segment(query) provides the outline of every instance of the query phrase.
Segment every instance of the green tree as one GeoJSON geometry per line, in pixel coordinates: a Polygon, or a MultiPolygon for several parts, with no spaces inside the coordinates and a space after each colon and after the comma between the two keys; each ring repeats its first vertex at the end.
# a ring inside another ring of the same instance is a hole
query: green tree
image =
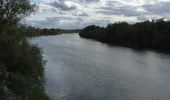
{"type": "Polygon", "coordinates": [[[29,44],[29,43],[24,35],[28,32],[33,32],[31,28],[27,28],[19,23],[22,19],[31,14],[35,9],[35,5],[32,5],[29,0],[0,0],[0,100],[48,100],[48,98],[45,94],[43,90],[42,84],[43,72],[43,65],[44,63],[42,59],[41,50],[37,47],[34,45],[29,44]]]}
{"type": "Polygon", "coordinates": [[[146,21],[133,24],[129,24],[125,22],[121,22],[110,24],[105,28],[103,28],[93,25],[89,26],[85,28],[80,32],[80,36],[82,37],[94,39],[99,41],[104,42],[115,45],[125,46],[138,48],[143,49],[150,48],[148,49],[164,50],[169,51],[170,49],[170,40],[169,42],[170,36],[170,21],[167,21],[163,19],[156,19],[158,20],[146,21]]]}
{"type": "Polygon", "coordinates": [[[0,25],[16,25],[19,21],[20,23],[20,20],[27,16],[29,16],[34,10],[35,5],[33,5],[28,1],[30,0],[1,0],[0,3],[0,21],[1,19],[0,25]]]}

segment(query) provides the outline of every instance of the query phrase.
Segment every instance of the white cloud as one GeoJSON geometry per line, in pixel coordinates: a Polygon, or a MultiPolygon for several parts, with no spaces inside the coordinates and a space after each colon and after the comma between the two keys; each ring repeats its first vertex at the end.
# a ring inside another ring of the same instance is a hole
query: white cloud
{"type": "Polygon", "coordinates": [[[82,28],[88,25],[93,24],[104,26],[111,22],[120,21],[134,22],[139,21],[149,20],[155,18],[164,17],[168,19],[170,18],[170,0],[39,0],[39,12],[29,18],[26,19],[28,23],[33,24],[31,25],[42,27],[46,27],[51,28],[49,27],[68,28],[82,28]],[[38,20],[38,19],[38,18],[42,20],[38,20]]]}

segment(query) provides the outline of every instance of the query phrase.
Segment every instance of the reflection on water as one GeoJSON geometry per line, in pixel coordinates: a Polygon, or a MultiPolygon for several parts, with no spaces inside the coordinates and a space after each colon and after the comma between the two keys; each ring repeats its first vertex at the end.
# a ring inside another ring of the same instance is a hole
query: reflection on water
{"type": "Polygon", "coordinates": [[[48,60],[45,71],[46,85],[45,84],[47,94],[50,96],[51,100],[170,100],[170,56],[168,55],[153,52],[149,51],[143,51],[138,52],[127,48],[110,46],[95,41],[79,38],[78,34],[68,34],[70,35],[49,36],[45,36],[38,38],[34,40],[43,49],[44,53],[44,57],[48,60]]]}

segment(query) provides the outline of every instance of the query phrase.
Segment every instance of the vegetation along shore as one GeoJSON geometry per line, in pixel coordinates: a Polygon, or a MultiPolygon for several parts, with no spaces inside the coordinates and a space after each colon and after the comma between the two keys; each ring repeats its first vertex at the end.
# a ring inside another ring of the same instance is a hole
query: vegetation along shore
{"type": "Polygon", "coordinates": [[[93,25],[87,27],[82,30],[79,35],[84,38],[87,38],[92,39],[110,44],[114,45],[130,47],[140,49],[152,49],[157,50],[166,51],[170,50],[170,40],[169,42],[170,36],[170,21],[166,21],[163,19],[158,19],[156,20],[140,22],[139,22],[135,24],[129,24],[126,22],[117,22],[119,23],[109,24],[106,28],[93,25]]]}
{"type": "Polygon", "coordinates": [[[20,24],[20,21],[24,18],[28,16],[33,12],[35,11],[35,5],[31,4],[28,0],[1,0],[0,3],[0,100],[49,100],[48,96],[45,93],[43,87],[44,64],[44,62],[42,58],[42,54],[41,49],[36,46],[29,43],[26,38],[27,36],[31,31],[31,30],[23,28],[26,26],[20,24]]]}

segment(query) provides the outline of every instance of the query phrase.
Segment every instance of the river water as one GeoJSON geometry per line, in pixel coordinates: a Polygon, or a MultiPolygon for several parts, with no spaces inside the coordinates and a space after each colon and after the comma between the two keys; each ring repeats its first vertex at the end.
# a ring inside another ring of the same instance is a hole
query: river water
{"type": "Polygon", "coordinates": [[[49,96],[51,100],[170,100],[170,55],[166,54],[163,54],[151,51],[138,51],[128,48],[111,46],[102,43],[87,39],[80,38],[78,34],[62,34],[64,35],[50,36],[42,36],[33,40],[42,48],[44,53],[44,57],[47,61],[45,68],[45,81],[46,79],[45,88],[46,92],[49,96]]]}

